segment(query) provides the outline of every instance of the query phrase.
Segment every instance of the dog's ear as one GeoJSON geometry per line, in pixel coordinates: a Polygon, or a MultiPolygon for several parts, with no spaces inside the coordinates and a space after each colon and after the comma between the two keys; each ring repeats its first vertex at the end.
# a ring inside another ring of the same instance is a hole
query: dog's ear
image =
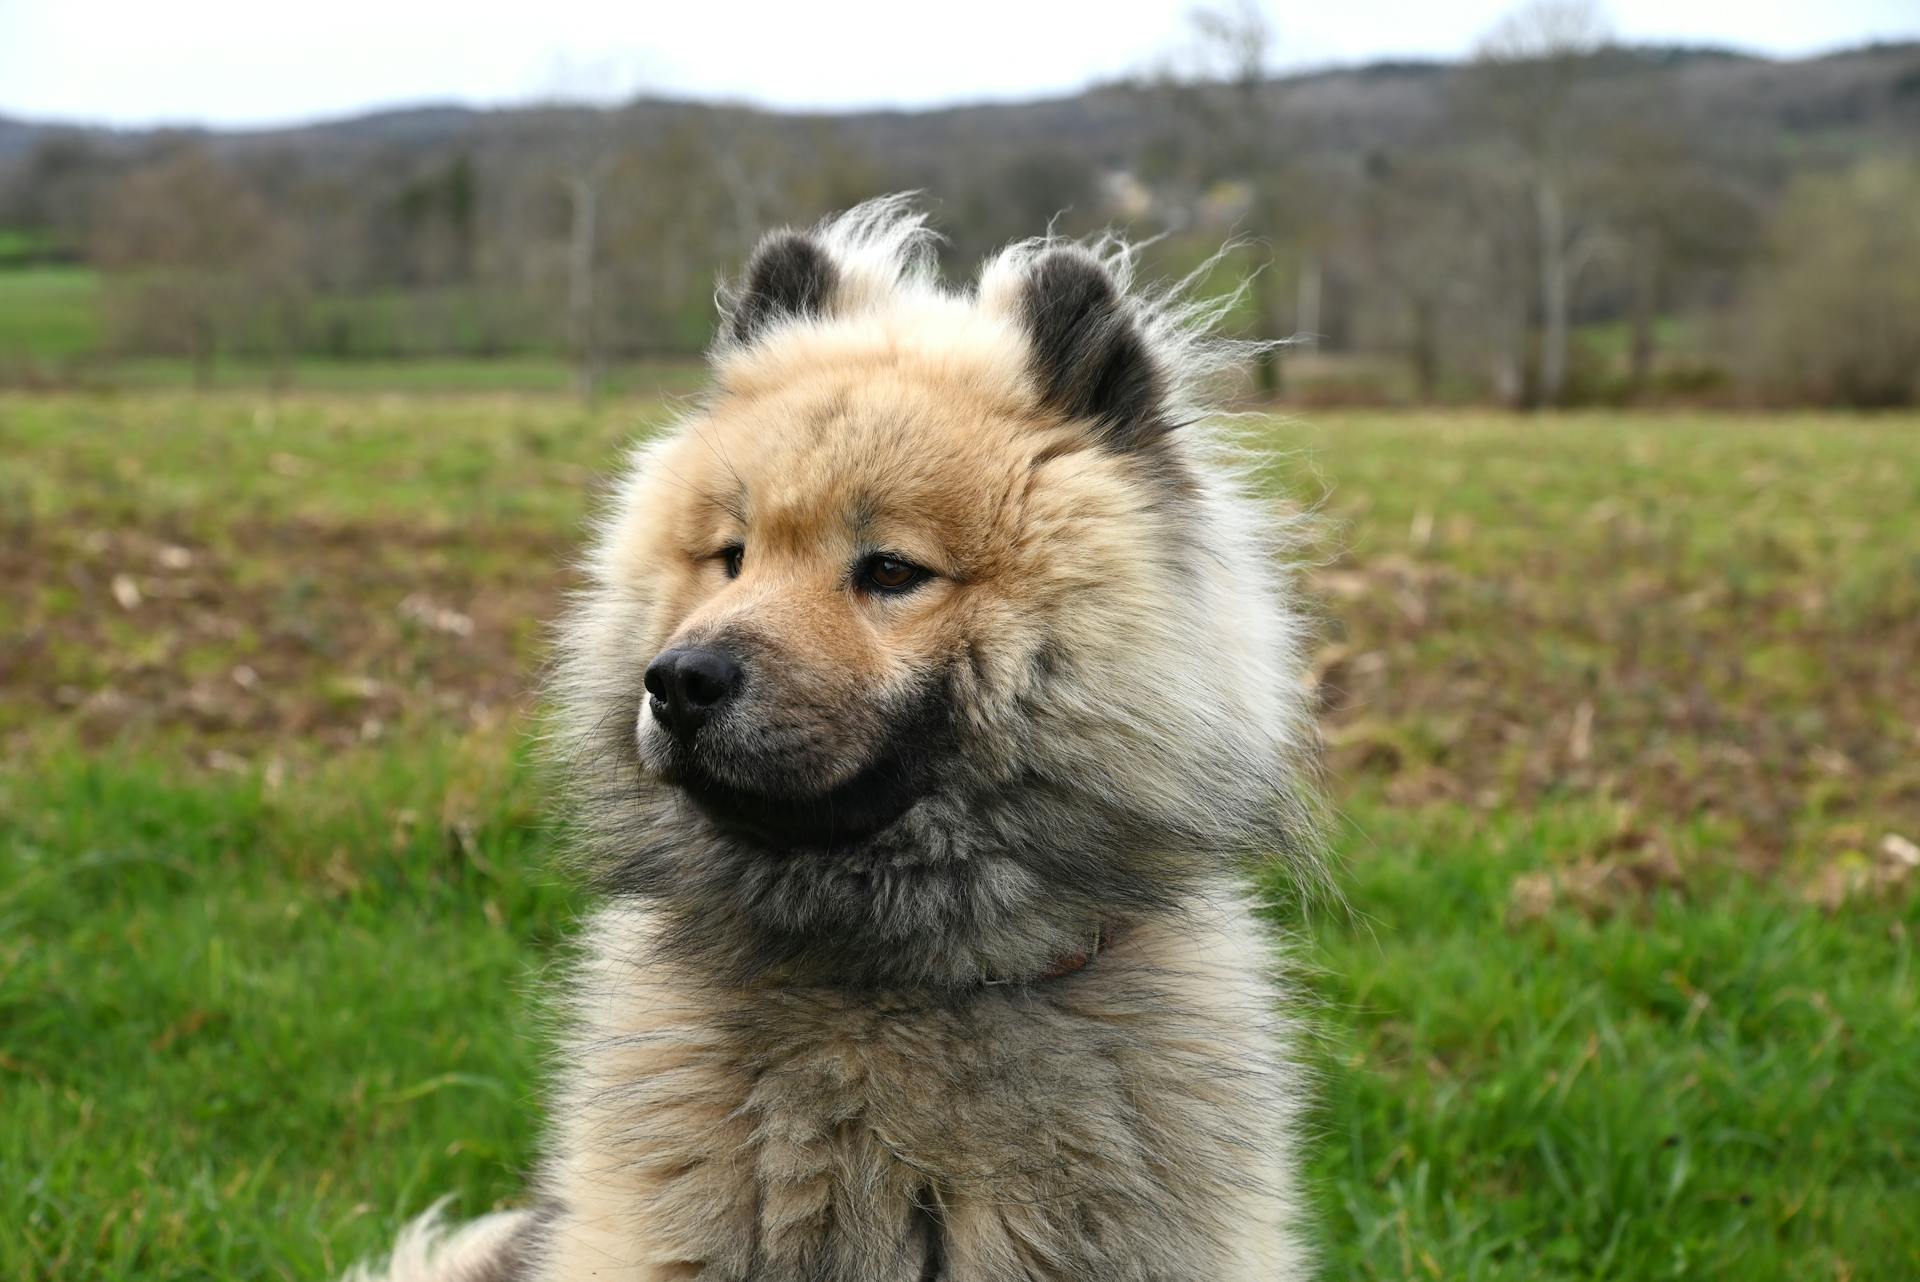
{"type": "Polygon", "coordinates": [[[799,232],[779,231],[764,237],[750,258],[742,286],[728,318],[728,338],[737,345],[751,343],[779,319],[813,317],[823,314],[835,287],[839,273],[833,261],[815,240],[799,232]]]}
{"type": "Polygon", "coordinates": [[[1166,381],[1137,321],[1109,270],[1090,252],[1074,246],[1045,250],[1028,266],[1018,311],[1030,339],[1032,368],[1046,404],[1063,414],[1090,422],[1103,445],[1120,450],[1142,449],[1158,441],[1170,429],[1165,407],[1166,381]]]}

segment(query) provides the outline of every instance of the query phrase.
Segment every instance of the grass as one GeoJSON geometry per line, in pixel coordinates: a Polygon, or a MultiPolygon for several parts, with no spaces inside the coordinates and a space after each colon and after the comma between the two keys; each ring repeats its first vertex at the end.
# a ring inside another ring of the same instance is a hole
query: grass
{"type": "MultiPolygon", "coordinates": [[[[259,391],[289,387],[311,392],[477,392],[570,392],[574,373],[566,360],[549,352],[520,351],[496,356],[409,356],[399,351],[399,337],[424,329],[418,310],[437,306],[456,331],[471,320],[464,315],[485,305],[482,299],[465,308],[459,295],[422,300],[398,294],[314,300],[307,323],[315,336],[335,323],[350,323],[378,355],[304,355],[280,362],[244,353],[223,355],[214,365],[213,384],[220,388],[259,391]]],[[[116,355],[109,340],[106,285],[98,271],[83,266],[8,264],[8,254],[23,254],[36,243],[18,233],[0,229],[0,382],[142,392],[183,390],[193,385],[196,371],[184,357],[116,355]]],[[[682,394],[698,386],[697,361],[682,359],[616,361],[607,372],[606,387],[615,395],[682,394]]],[[[473,334],[447,338],[451,350],[476,350],[473,334]]]]}
{"type": "Polygon", "coordinates": [[[0,904],[0,1017],[5,1123],[0,1129],[1,1200],[15,1221],[0,1243],[0,1273],[16,1278],[326,1277],[350,1262],[330,1252],[372,1245],[388,1210],[452,1188],[482,1200],[510,1195],[526,1146],[532,1061],[521,980],[567,923],[566,895],[536,869],[546,841],[515,767],[422,744],[384,761],[360,755],[275,789],[256,775],[181,777],[163,762],[113,758],[41,762],[25,795],[9,786],[0,831],[8,862],[0,904]],[[477,996],[478,1022],[449,1017],[461,993],[477,996]],[[445,808],[466,787],[477,803],[463,815],[445,808]]]}
{"type": "Polygon", "coordinates": [[[1347,852],[1349,896],[1367,924],[1329,923],[1311,933],[1330,1051],[1318,1168],[1334,1276],[1377,1278],[1890,1278],[1913,1275],[1920,1255],[1913,1218],[1899,1211],[1919,1194],[1920,1074],[1911,904],[1824,915],[1745,876],[1713,870],[1600,921],[1564,908],[1522,925],[1511,920],[1510,883],[1608,838],[1610,819],[1572,806],[1482,818],[1432,806],[1407,812],[1360,803],[1351,813],[1368,838],[1347,852]]]}
{"type": "MultiPolygon", "coordinates": [[[[1912,961],[1920,901],[1890,838],[1920,838],[1920,423],[1911,418],[1498,417],[1333,415],[1250,428],[1280,452],[1266,481],[1325,503],[1324,537],[1306,576],[1328,619],[1314,672],[1326,716],[1346,912],[1282,910],[1295,933],[1323,1095],[1314,1119],[1313,1183],[1330,1276],[1364,1278],[1893,1278],[1920,1271],[1920,995],[1912,961]]],[[[0,1128],[0,1277],[323,1277],[389,1241],[397,1224],[446,1192],[462,1215],[514,1202],[538,1140],[540,985],[583,903],[553,870],[556,843],[527,746],[528,688],[592,484],[660,403],[614,399],[596,409],[507,397],[0,396],[0,1128]]]]}
{"type": "MultiPolygon", "coordinates": [[[[281,366],[260,359],[232,358],[217,363],[213,381],[217,389],[259,392],[279,388],[303,392],[364,393],[450,393],[468,395],[507,393],[571,393],[575,373],[565,360],[552,356],[529,354],[492,357],[439,357],[404,359],[299,357],[281,366]]],[[[683,395],[696,391],[702,378],[698,361],[689,358],[615,363],[602,381],[606,391],[617,396],[683,395]]],[[[193,371],[185,361],[166,358],[124,358],[102,367],[97,376],[107,387],[136,392],[182,390],[193,386],[193,371]]]]}
{"type": "Polygon", "coordinates": [[[100,342],[99,321],[100,276],[90,268],[67,266],[35,266],[0,269],[0,363],[21,356],[52,360],[82,356],[97,350],[100,342]]]}

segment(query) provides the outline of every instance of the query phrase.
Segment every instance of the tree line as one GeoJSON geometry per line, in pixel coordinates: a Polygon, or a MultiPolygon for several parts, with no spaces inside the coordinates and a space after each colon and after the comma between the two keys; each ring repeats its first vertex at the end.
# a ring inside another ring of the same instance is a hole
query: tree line
{"type": "Polygon", "coordinates": [[[619,360],[697,352],[709,338],[713,287],[769,225],[804,222],[882,191],[924,189],[936,203],[956,269],[1005,240],[1047,227],[1072,236],[1114,225],[1149,239],[1148,267],[1175,276],[1232,242],[1216,287],[1251,279],[1235,319],[1250,336],[1295,339],[1258,372],[1266,394],[1497,400],[1524,406],[1702,394],[1869,405],[1913,403],[1920,383],[1920,46],[1890,46],[1793,70],[1712,51],[1623,48],[1590,0],[1530,0],[1490,29],[1467,64],[1386,66],[1311,77],[1275,73],[1283,36],[1251,0],[1194,11],[1191,41],[1137,78],[1050,103],[932,113],[799,116],[641,98],[608,109],[558,103],[503,112],[421,111],[269,134],[44,132],[0,168],[0,225],[100,271],[114,350],[185,357],[208,380],[221,360],[547,354],[567,359],[587,396],[619,360]]]}

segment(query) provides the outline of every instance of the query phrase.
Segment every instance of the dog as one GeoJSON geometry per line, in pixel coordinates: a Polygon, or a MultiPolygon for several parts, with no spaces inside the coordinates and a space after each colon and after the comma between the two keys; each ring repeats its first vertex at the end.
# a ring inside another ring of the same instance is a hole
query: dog
{"type": "Polygon", "coordinates": [[[1278,562],[1289,525],[1248,494],[1204,391],[1246,348],[1213,333],[1224,307],[1135,286],[1135,253],[1119,240],[1021,242],[990,258],[969,290],[942,285],[925,216],[897,196],[762,241],[723,304],[709,392],[671,431],[638,449],[592,544],[584,590],[558,635],[556,758],[576,804],[579,853],[606,896],[584,931],[535,1204],[449,1230],[430,1217],[408,1229],[381,1274],[389,1282],[927,1282],[1284,1282],[1310,1273],[1294,1130],[1306,1099],[1267,939],[1242,889],[1250,863],[1280,856],[1314,877],[1313,733],[1300,689],[1301,622],[1278,562]]]}

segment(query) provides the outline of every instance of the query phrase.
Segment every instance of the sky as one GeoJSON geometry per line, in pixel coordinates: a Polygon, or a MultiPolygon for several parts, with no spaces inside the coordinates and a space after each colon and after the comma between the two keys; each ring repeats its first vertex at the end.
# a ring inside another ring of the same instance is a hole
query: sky
{"type": "MultiPolygon", "coordinates": [[[[552,97],[615,99],[639,93],[741,101],[777,108],[913,107],[1069,93],[1095,81],[1155,70],[1189,39],[1188,0],[975,0],[918,6],[907,0],[694,0],[563,0],[491,5],[468,0],[329,0],[316,4],[274,5],[254,0],[0,0],[0,115],[131,126],[186,124],[259,127],[429,102],[505,105],[552,97]]],[[[1711,43],[1787,58],[1877,39],[1920,38],[1920,0],[1613,0],[1607,7],[1617,33],[1626,41],[1711,43]]],[[[1267,2],[1280,66],[1297,69],[1394,57],[1459,58],[1510,5],[1510,0],[1340,0],[1330,5],[1267,2]]]]}

